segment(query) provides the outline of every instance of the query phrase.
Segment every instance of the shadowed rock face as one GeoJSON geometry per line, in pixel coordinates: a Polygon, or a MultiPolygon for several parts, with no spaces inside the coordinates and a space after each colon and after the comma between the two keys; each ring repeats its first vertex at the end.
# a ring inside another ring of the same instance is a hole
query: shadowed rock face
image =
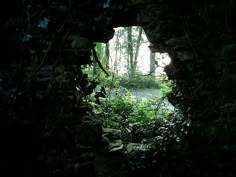
{"type": "Polygon", "coordinates": [[[2,56],[0,62],[0,111],[3,149],[1,153],[3,167],[9,176],[15,175],[32,176],[73,176],[78,175],[95,176],[93,169],[94,152],[95,146],[99,143],[102,134],[101,127],[98,121],[94,119],[82,98],[91,93],[96,84],[88,82],[87,76],[82,73],[80,66],[91,63],[90,57],[94,42],[108,42],[112,37],[114,32],[113,28],[119,26],[126,26],[139,25],[143,27],[148,38],[152,44],[151,49],[155,52],[168,52],[172,59],[172,63],[165,68],[169,78],[175,81],[174,90],[168,101],[181,109],[185,117],[192,120],[191,134],[187,137],[188,151],[179,159],[185,167],[185,172],[179,171],[173,167],[173,174],[179,174],[185,176],[234,176],[235,152],[235,141],[236,77],[236,48],[235,37],[236,25],[234,21],[235,13],[235,2],[231,0],[220,1],[178,0],[133,0],[129,1],[111,0],[94,0],[30,1],[19,1],[9,0],[1,6],[0,33],[2,44],[2,56]],[[191,169],[187,169],[189,164],[191,169]]]}

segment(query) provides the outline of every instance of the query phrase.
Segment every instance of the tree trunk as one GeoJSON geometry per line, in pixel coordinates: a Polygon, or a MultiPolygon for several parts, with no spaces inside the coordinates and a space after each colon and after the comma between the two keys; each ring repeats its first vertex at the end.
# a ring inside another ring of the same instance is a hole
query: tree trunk
{"type": "Polygon", "coordinates": [[[106,62],[105,67],[108,71],[109,70],[109,66],[110,54],[109,43],[110,42],[106,43],[105,48],[105,60],[106,62]]]}
{"type": "Polygon", "coordinates": [[[118,30],[116,36],[115,34],[116,38],[115,47],[115,52],[114,67],[114,73],[117,74],[118,74],[118,72],[119,68],[118,70],[119,62],[119,55],[118,54],[120,46],[120,30],[118,30]]]}
{"type": "Polygon", "coordinates": [[[153,53],[150,49],[150,75],[153,75],[154,77],[155,73],[155,68],[156,70],[155,61],[155,53],[153,53]]]}
{"type": "Polygon", "coordinates": [[[138,60],[137,62],[137,60],[139,55],[139,51],[141,43],[142,35],[142,28],[140,27],[138,27],[138,36],[136,44],[136,48],[135,53],[133,66],[134,68],[134,76],[135,76],[137,65],[138,60]]]}
{"type": "Polygon", "coordinates": [[[132,27],[128,27],[127,30],[127,42],[128,46],[127,44],[128,61],[129,68],[128,69],[129,77],[132,78],[134,77],[135,73],[134,69],[134,65],[132,64],[134,64],[133,59],[134,59],[133,54],[133,46],[132,31],[132,27]]]}

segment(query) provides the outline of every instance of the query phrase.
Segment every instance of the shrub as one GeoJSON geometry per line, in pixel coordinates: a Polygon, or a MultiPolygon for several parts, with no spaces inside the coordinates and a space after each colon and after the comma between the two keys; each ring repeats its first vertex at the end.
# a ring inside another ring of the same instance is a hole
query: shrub
{"type": "Polygon", "coordinates": [[[155,89],[159,88],[159,83],[155,77],[151,76],[138,76],[134,78],[129,78],[125,76],[121,76],[123,77],[120,77],[120,81],[121,85],[122,86],[129,89],[134,88],[157,88],[155,89]]]}
{"type": "Polygon", "coordinates": [[[166,107],[165,103],[163,98],[158,98],[138,100],[133,96],[131,95],[130,91],[122,87],[117,88],[113,88],[108,96],[104,98],[99,98],[99,104],[97,104],[92,101],[90,103],[93,107],[94,111],[103,119],[104,126],[108,127],[117,128],[131,128],[132,126],[137,124],[142,125],[147,124],[157,119],[167,119],[170,117],[171,113],[166,107]]]}
{"type": "Polygon", "coordinates": [[[157,83],[154,78],[149,76],[150,77],[140,77],[140,79],[136,78],[133,80],[135,84],[131,85],[131,81],[127,84],[127,77],[118,78],[110,77],[103,77],[98,80],[99,84],[94,90],[94,92],[89,96],[87,98],[90,105],[96,114],[102,121],[105,127],[109,127],[121,129],[124,128],[131,128],[135,125],[144,125],[149,123],[158,119],[170,119],[172,112],[167,108],[166,101],[166,95],[171,91],[170,82],[163,82],[157,83]],[[157,98],[138,100],[136,99],[127,88],[123,87],[125,84],[133,87],[137,84],[137,85],[145,87],[154,87],[155,83],[160,88],[161,92],[161,98],[155,97],[157,98]]]}

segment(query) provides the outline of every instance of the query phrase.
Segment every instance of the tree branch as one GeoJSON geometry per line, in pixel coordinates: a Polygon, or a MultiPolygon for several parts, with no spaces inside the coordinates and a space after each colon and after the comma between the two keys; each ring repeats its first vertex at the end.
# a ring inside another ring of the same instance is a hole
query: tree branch
{"type": "Polygon", "coordinates": [[[92,47],[92,52],[94,59],[97,63],[100,69],[105,73],[108,78],[109,75],[107,71],[106,71],[99,60],[95,49],[93,48],[92,47]]]}

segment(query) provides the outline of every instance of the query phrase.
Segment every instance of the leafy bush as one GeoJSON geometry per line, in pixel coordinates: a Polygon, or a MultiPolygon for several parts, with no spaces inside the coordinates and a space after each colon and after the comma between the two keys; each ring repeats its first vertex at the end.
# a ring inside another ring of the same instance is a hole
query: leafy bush
{"type": "Polygon", "coordinates": [[[120,77],[121,86],[122,86],[129,89],[134,88],[157,88],[155,89],[159,88],[159,83],[155,77],[151,76],[137,76],[134,78],[128,78],[127,76],[124,76],[120,77]]]}
{"type": "Polygon", "coordinates": [[[142,147],[149,146],[148,150],[144,151],[140,151],[134,155],[128,152],[125,157],[126,159],[126,167],[130,173],[129,176],[153,176],[153,174],[161,174],[158,176],[163,176],[164,173],[167,176],[171,176],[180,170],[185,170],[186,164],[189,168],[189,162],[184,155],[188,153],[188,143],[186,143],[186,139],[190,131],[191,127],[191,121],[185,119],[181,113],[175,113],[172,115],[172,119],[168,120],[162,119],[158,119],[150,123],[143,125],[136,125],[133,129],[132,139],[135,144],[142,144],[142,147]]]}
{"type": "Polygon", "coordinates": [[[159,83],[160,87],[159,88],[161,92],[161,97],[168,97],[168,96],[171,92],[172,90],[173,82],[169,80],[160,80],[160,85],[159,83]]]}
{"type": "Polygon", "coordinates": [[[94,98],[90,98],[90,104],[93,108],[96,113],[99,117],[103,119],[104,126],[109,127],[122,129],[123,128],[130,128],[137,124],[142,125],[147,124],[157,119],[167,119],[170,117],[171,113],[166,106],[163,98],[158,98],[138,100],[133,96],[130,91],[125,88],[121,87],[117,87],[115,88],[107,88],[106,91],[110,93],[104,98],[99,98],[99,104],[95,103],[94,98]]]}
{"type": "MultiPolygon", "coordinates": [[[[99,83],[95,89],[93,93],[87,97],[88,102],[98,117],[102,120],[104,127],[108,127],[120,129],[132,129],[132,126],[139,125],[144,125],[154,121],[158,119],[170,119],[172,113],[169,109],[166,103],[166,96],[171,90],[171,83],[166,81],[156,81],[152,76],[136,78],[133,80],[136,85],[147,87],[154,87],[154,85],[159,87],[161,94],[161,98],[157,97],[153,97],[152,99],[145,99],[139,100],[134,97],[128,89],[121,85],[125,85],[127,77],[117,78],[111,76],[109,77],[101,76],[97,79],[99,83]]],[[[131,84],[131,81],[128,83],[131,84]]]]}

